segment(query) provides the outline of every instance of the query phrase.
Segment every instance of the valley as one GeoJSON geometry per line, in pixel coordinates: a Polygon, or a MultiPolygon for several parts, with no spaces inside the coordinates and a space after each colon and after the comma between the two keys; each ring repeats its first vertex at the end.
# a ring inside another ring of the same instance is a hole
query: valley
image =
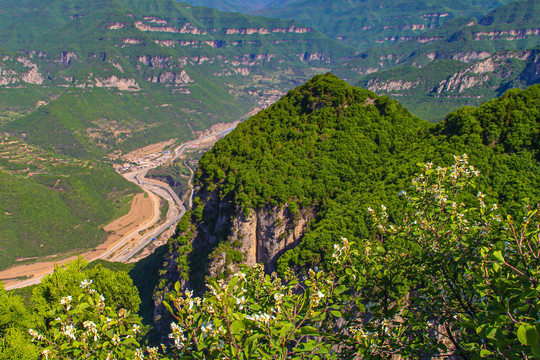
{"type": "MultiPolygon", "coordinates": [[[[206,149],[235,128],[238,122],[221,128],[196,140],[182,144],[168,151],[162,150],[174,142],[162,143],[148,146],[143,149],[135,151],[125,156],[132,165],[116,167],[127,180],[136,184],[145,191],[145,195],[141,194],[136,195],[131,204],[131,209],[127,214],[102,228],[110,233],[105,242],[90,251],[83,252],[80,256],[91,262],[100,259],[120,262],[137,261],[149,255],[149,251],[138,254],[152,242],[154,247],[167,241],[169,237],[173,235],[176,224],[184,214],[186,210],[184,203],[168,185],[163,182],[145,178],[147,170],[171,163],[176,159],[182,156],[187,149],[194,147],[206,149]],[[167,211],[164,217],[159,214],[162,201],[168,202],[167,211]]],[[[19,265],[0,271],[0,281],[4,282],[7,290],[38,284],[43,276],[51,273],[57,265],[62,265],[74,260],[77,256],[70,256],[54,255],[54,261],[45,262],[39,261],[31,264],[19,265]]],[[[189,208],[191,204],[192,191],[190,190],[187,203],[189,208]]]]}

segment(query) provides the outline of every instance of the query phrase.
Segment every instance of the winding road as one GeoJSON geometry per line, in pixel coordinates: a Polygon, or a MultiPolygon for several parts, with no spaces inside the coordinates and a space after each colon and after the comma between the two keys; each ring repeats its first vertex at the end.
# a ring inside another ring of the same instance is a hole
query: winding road
{"type": "MultiPolygon", "coordinates": [[[[174,227],[186,211],[186,207],[176,193],[165,183],[145,178],[147,171],[157,165],[133,172],[122,174],[126,179],[140,186],[152,200],[153,205],[152,218],[138,225],[136,229],[125,235],[109,247],[104,252],[100,251],[99,255],[92,252],[85,253],[84,257],[89,261],[100,259],[124,262],[128,261],[167,229],[174,227]],[[164,223],[155,228],[161,217],[159,196],[164,199],[170,204],[164,223]]],[[[55,262],[45,262],[43,263],[35,264],[37,272],[30,278],[5,287],[7,291],[40,283],[42,277],[54,270],[55,262]]],[[[234,129],[235,125],[226,129],[212,133],[204,138],[191,141],[182,144],[174,149],[172,161],[181,156],[190,146],[211,138],[225,135],[234,129]]],[[[188,201],[188,208],[192,205],[193,192],[192,181],[194,173],[190,166],[186,164],[191,174],[188,182],[191,192],[188,201]]],[[[17,272],[18,267],[8,269],[16,276],[20,276],[17,272]]]]}

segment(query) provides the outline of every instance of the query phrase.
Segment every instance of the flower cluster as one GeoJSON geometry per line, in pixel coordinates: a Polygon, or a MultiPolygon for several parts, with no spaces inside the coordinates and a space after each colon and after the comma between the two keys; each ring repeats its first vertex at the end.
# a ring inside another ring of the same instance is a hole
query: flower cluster
{"type": "Polygon", "coordinates": [[[53,320],[49,323],[45,333],[40,333],[33,329],[28,330],[34,342],[43,347],[42,356],[46,358],[55,357],[60,354],[74,358],[107,358],[112,359],[137,357],[141,359],[142,350],[136,351],[139,345],[134,337],[141,332],[141,326],[137,318],[133,316],[125,308],[116,309],[106,306],[104,296],[96,292],[91,286],[92,282],[85,279],[79,286],[86,291],[75,299],[70,295],[62,297],[57,306],[52,310],[53,320]]]}

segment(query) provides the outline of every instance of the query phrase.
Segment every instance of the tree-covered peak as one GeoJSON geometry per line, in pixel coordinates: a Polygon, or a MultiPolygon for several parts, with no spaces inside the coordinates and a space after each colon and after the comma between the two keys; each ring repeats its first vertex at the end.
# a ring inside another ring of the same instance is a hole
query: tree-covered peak
{"type": "MultiPolygon", "coordinates": [[[[281,255],[277,268],[282,270],[290,266],[308,267],[329,264],[333,239],[343,236],[353,239],[369,238],[371,221],[366,208],[383,203],[387,205],[391,219],[400,219],[401,200],[394,195],[409,190],[411,184],[407,181],[417,170],[417,164],[431,160],[440,164],[450,164],[454,157],[467,153],[473,166],[481,172],[479,181],[490,190],[488,198],[507,208],[517,204],[522,197],[538,198],[538,121],[540,93],[537,86],[524,91],[514,90],[477,108],[464,108],[447,116],[446,120],[437,127],[412,115],[396,101],[363,89],[350,86],[332,74],[316,75],[305,84],[294,89],[273,105],[243,123],[201,158],[196,176],[199,200],[194,211],[196,222],[218,224],[215,202],[221,203],[221,214],[228,213],[232,217],[240,216],[238,210],[260,212],[287,209],[293,215],[302,210],[315,214],[299,245],[281,255]],[[206,201],[214,199],[209,207],[206,201]]],[[[219,229],[220,233],[227,235],[228,229],[219,229]]]]}
{"type": "Polygon", "coordinates": [[[295,201],[305,205],[323,202],[340,194],[366,174],[368,164],[375,164],[368,171],[373,171],[390,158],[393,153],[408,146],[429,124],[413,116],[397,102],[385,96],[379,98],[375,93],[356,87],[352,87],[332,74],[316,75],[305,84],[293,90],[269,108],[241,124],[232,133],[219,143],[201,159],[197,177],[200,185],[212,192],[219,186],[222,198],[235,198],[243,208],[259,207],[269,203],[278,204],[295,201]]]}
{"type": "Polygon", "coordinates": [[[437,126],[436,132],[445,135],[453,142],[462,141],[469,143],[479,143],[492,148],[497,152],[514,153],[521,151],[530,151],[538,158],[538,145],[540,141],[540,127],[539,123],[540,115],[540,108],[537,103],[540,96],[540,85],[534,85],[524,90],[516,89],[509,90],[501,97],[490,101],[477,108],[465,107],[447,115],[444,121],[437,126]]]}

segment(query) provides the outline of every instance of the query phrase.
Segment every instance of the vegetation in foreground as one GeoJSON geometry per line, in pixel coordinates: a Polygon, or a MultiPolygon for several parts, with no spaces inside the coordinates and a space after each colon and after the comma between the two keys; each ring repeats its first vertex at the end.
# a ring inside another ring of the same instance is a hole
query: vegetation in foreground
{"type": "Polygon", "coordinates": [[[385,358],[395,355],[417,358],[424,356],[457,356],[467,359],[483,358],[524,359],[540,356],[539,316],[540,224],[538,207],[524,200],[519,217],[503,216],[496,204],[486,203],[484,193],[479,191],[473,200],[463,190],[471,187],[478,191],[476,180],[478,172],[464,156],[457,156],[452,167],[435,167],[432,163],[422,164],[422,171],[413,180],[409,190],[400,194],[405,199],[404,220],[391,224],[383,204],[378,211],[368,209],[376,229],[376,238],[362,240],[361,252],[345,239],[333,247],[334,269],[329,271],[310,270],[308,275],[300,278],[289,272],[282,278],[266,275],[260,266],[238,272],[228,281],[222,280],[208,283],[208,292],[201,298],[193,297],[190,291],[180,292],[179,288],[169,296],[168,308],[176,319],[171,324],[170,345],[160,348],[141,348],[143,329],[135,313],[139,302],[138,295],[125,272],[115,272],[99,267],[87,270],[82,262],[74,262],[66,269],[58,269],[34,290],[35,310],[26,309],[19,298],[0,290],[0,330],[2,335],[0,358],[119,359],[135,358],[208,359],[310,359],[385,358]]]}

